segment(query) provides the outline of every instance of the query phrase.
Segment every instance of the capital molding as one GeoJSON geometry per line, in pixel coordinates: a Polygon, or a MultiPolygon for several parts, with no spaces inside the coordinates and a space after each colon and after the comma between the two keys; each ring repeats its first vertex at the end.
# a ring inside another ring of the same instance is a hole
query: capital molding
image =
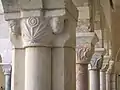
{"type": "Polygon", "coordinates": [[[20,19],[12,19],[8,21],[10,34],[10,39],[13,45],[13,48],[23,48],[23,43],[21,34],[21,30],[20,19]]]}
{"type": "Polygon", "coordinates": [[[12,68],[11,64],[7,64],[9,65],[3,65],[2,67],[4,74],[4,75],[8,75],[11,74],[12,68]]]}
{"type": "Polygon", "coordinates": [[[116,63],[112,60],[109,61],[109,66],[106,72],[106,73],[110,73],[108,74],[112,73],[113,65],[116,63]]]}
{"type": "Polygon", "coordinates": [[[102,58],[105,53],[105,49],[103,48],[95,48],[95,53],[93,55],[88,68],[90,70],[100,70],[102,66],[103,60],[103,58],[102,58]]]}
{"type": "Polygon", "coordinates": [[[102,67],[100,71],[102,72],[106,72],[109,66],[109,62],[111,58],[111,56],[104,56],[103,61],[102,67]]]}
{"type": "Polygon", "coordinates": [[[90,46],[86,44],[87,45],[84,44],[82,45],[80,45],[76,47],[76,64],[88,64],[91,58],[93,53],[94,53],[94,51],[93,47],[90,46]]]}
{"type": "Polygon", "coordinates": [[[29,18],[24,18],[21,20],[22,28],[21,27],[22,31],[22,35],[24,47],[31,46],[45,46],[50,44],[53,39],[53,30],[50,24],[51,17],[46,17],[48,18],[42,17],[27,17],[29,18]]]}
{"type": "Polygon", "coordinates": [[[95,45],[99,40],[96,34],[97,33],[91,32],[87,32],[83,33],[85,32],[79,32],[81,33],[76,33],[76,39],[77,39],[76,43],[77,45],[84,44],[90,44],[94,46],[95,46],[95,45]]]}
{"type": "Polygon", "coordinates": [[[103,63],[101,68],[100,71],[102,72],[106,72],[109,66],[109,63],[103,63]]]}

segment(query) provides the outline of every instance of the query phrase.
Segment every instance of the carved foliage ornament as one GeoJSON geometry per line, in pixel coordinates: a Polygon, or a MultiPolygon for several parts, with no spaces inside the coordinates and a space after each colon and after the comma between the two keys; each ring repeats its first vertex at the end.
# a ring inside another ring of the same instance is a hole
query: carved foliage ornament
{"type": "Polygon", "coordinates": [[[53,31],[51,26],[50,23],[51,18],[49,17],[46,18],[42,17],[30,17],[23,20],[23,22],[24,29],[23,30],[23,38],[25,42],[25,44],[26,42],[28,46],[38,45],[45,44],[43,45],[50,43],[52,41],[53,37],[53,31]]]}
{"type": "Polygon", "coordinates": [[[104,72],[107,71],[109,65],[107,64],[109,63],[103,63],[101,70],[102,71],[104,72]]]}
{"type": "Polygon", "coordinates": [[[114,66],[114,61],[110,60],[112,61],[109,61],[109,66],[107,70],[107,73],[111,73],[112,72],[113,64],[114,66]]]}
{"type": "Polygon", "coordinates": [[[89,69],[100,69],[102,66],[102,61],[103,63],[102,57],[103,56],[99,55],[94,54],[91,60],[89,65],[89,69]]]}
{"type": "Polygon", "coordinates": [[[77,45],[76,52],[76,57],[77,57],[76,61],[77,59],[76,63],[89,63],[89,61],[92,55],[91,47],[88,46],[86,45],[87,46],[83,45],[84,46],[79,45],[78,47],[77,45]]]}

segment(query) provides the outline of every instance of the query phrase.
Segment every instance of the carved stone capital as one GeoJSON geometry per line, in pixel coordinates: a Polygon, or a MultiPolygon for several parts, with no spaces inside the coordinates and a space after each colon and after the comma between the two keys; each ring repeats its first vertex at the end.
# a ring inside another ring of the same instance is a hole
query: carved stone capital
{"type": "Polygon", "coordinates": [[[100,70],[102,66],[103,60],[103,58],[102,58],[105,53],[105,49],[103,48],[95,48],[95,53],[93,55],[89,65],[89,70],[92,70],[90,69],[95,70],[100,70]]]}
{"type": "Polygon", "coordinates": [[[21,34],[20,27],[20,20],[19,19],[15,19],[13,20],[9,20],[8,22],[10,29],[10,33],[14,35],[16,35],[16,36],[21,34]]]}
{"type": "Polygon", "coordinates": [[[76,40],[77,38],[76,44],[78,45],[85,44],[89,44],[93,46],[95,46],[95,44],[99,41],[97,35],[93,32],[87,32],[83,33],[79,32],[80,33],[76,33],[76,40]]]}
{"type": "Polygon", "coordinates": [[[102,68],[99,70],[102,72],[106,72],[109,66],[109,63],[103,63],[102,68]]]}
{"type": "Polygon", "coordinates": [[[109,61],[109,66],[106,72],[106,73],[110,73],[108,74],[112,73],[113,65],[114,65],[114,61],[112,60],[109,61]]]}
{"type": "Polygon", "coordinates": [[[21,30],[20,19],[13,19],[8,21],[10,34],[10,39],[13,45],[13,48],[23,48],[23,43],[21,35],[21,30]]]}
{"type": "Polygon", "coordinates": [[[64,22],[65,20],[63,16],[54,16],[53,18],[52,16],[51,24],[53,31],[54,34],[59,34],[63,32],[64,28],[64,22]]]}
{"type": "Polygon", "coordinates": [[[6,64],[8,65],[3,65],[2,67],[4,74],[4,75],[11,74],[12,68],[11,64],[6,64]]]}
{"type": "Polygon", "coordinates": [[[111,58],[111,56],[104,56],[104,58],[101,70],[99,71],[104,72],[106,72],[109,66],[109,61],[111,58]]]}
{"type": "Polygon", "coordinates": [[[77,46],[76,51],[76,64],[80,64],[80,63],[84,64],[88,64],[91,58],[93,53],[94,53],[93,47],[90,47],[92,46],[85,44],[87,45],[84,44],[82,45],[77,46]]]}
{"type": "Polygon", "coordinates": [[[21,23],[22,25],[22,35],[24,43],[24,47],[29,46],[45,46],[50,44],[53,39],[53,30],[50,24],[50,22],[51,18],[49,17],[45,17],[47,18],[40,16],[42,17],[30,17],[22,19],[21,23]]]}

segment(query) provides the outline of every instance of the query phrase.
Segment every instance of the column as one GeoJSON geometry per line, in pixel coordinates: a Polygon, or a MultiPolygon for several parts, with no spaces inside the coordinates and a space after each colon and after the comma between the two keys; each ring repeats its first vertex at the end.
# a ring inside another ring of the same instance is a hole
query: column
{"type": "Polygon", "coordinates": [[[109,66],[106,72],[106,90],[111,90],[111,83],[110,85],[111,81],[110,83],[111,79],[111,74],[114,63],[114,61],[110,60],[109,62],[109,66]]]}
{"type": "Polygon", "coordinates": [[[89,66],[88,70],[89,68],[89,82],[90,90],[100,90],[100,77],[99,73],[102,65],[102,60],[103,62],[102,57],[105,53],[105,49],[103,48],[96,48],[95,51],[95,53],[94,53],[90,62],[89,66]]]}
{"type": "Polygon", "coordinates": [[[52,54],[52,90],[75,90],[76,86],[76,75],[75,71],[76,67],[75,65],[76,57],[75,58],[76,54],[75,48],[76,46],[76,31],[75,33],[77,16],[76,18],[77,13],[76,8],[72,2],[67,2],[71,4],[70,5],[71,9],[70,10],[67,6],[66,8],[68,8],[68,10],[64,10],[65,14],[64,12],[63,16],[57,16],[53,17],[52,21],[53,21],[52,25],[54,32],[54,33],[56,36],[54,39],[53,43],[52,54]],[[71,14],[69,13],[70,11],[71,13],[71,14]],[[72,17],[74,16],[75,18],[72,17]]]}
{"type": "Polygon", "coordinates": [[[8,65],[3,65],[2,67],[4,72],[5,80],[5,90],[11,90],[11,73],[12,69],[10,64],[6,64],[8,65]]]}
{"type": "Polygon", "coordinates": [[[94,22],[93,24],[94,18],[94,3],[93,5],[94,0],[90,1],[88,0],[81,2],[77,0],[73,0],[73,1],[77,8],[79,13],[77,26],[76,31],[76,58],[77,56],[76,61],[76,90],[88,90],[88,65],[94,52],[94,47],[97,42],[98,42],[98,38],[94,31],[94,22]]]}
{"type": "Polygon", "coordinates": [[[50,22],[51,18],[42,16],[38,16],[40,17],[29,17],[23,18],[21,22],[22,26],[22,33],[24,45],[25,51],[25,90],[51,90],[51,57],[51,48],[50,44],[53,39],[53,31],[50,25],[50,22]]]}
{"type": "Polygon", "coordinates": [[[109,64],[109,58],[110,60],[109,56],[104,56],[103,65],[102,63],[102,68],[100,70],[100,90],[106,90],[106,72],[108,68],[109,64]]]}
{"type": "MultiPolygon", "coordinates": [[[[75,70],[75,57],[76,37],[76,33],[75,31],[78,13],[76,8],[72,2],[72,0],[60,0],[58,3],[58,0],[17,0],[6,1],[2,0],[3,6],[5,13],[4,13],[6,21],[7,20],[20,19],[20,37],[21,47],[24,48],[24,52],[22,54],[26,55],[25,56],[24,58],[25,62],[25,78],[24,85],[21,90],[71,90],[75,90],[76,80],[75,75],[76,77],[75,70]]],[[[18,55],[17,52],[14,54],[18,55]]],[[[17,56],[14,58],[18,58],[17,56]]],[[[19,89],[14,89],[17,90],[19,89]]]]}
{"type": "Polygon", "coordinates": [[[116,82],[117,79],[116,78],[116,74],[115,73],[111,73],[111,90],[117,90],[116,85],[117,80],[116,82]]]}
{"type": "MultiPolygon", "coordinates": [[[[20,19],[15,18],[17,19],[12,19],[8,21],[10,34],[10,39],[12,43],[13,47],[12,52],[12,73],[11,78],[12,76],[11,83],[11,90],[22,90],[20,89],[24,90],[24,82],[25,66],[25,51],[23,47],[23,43],[21,35],[20,23],[20,19]]],[[[14,13],[13,15],[15,15],[14,13]]]]}
{"type": "Polygon", "coordinates": [[[76,90],[88,90],[88,65],[94,52],[94,46],[98,40],[98,39],[95,33],[91,33],[87,32],[89,33],[85,32],[87,33],[82,34],[84,33],[77,33],[77,40],[76,55],[76,90]]]}

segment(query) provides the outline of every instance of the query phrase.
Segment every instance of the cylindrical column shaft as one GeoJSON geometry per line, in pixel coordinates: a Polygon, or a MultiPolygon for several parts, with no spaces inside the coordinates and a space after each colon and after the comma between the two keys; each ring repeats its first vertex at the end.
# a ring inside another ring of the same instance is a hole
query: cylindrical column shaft
{"type": "Polygon", "coordinates": [[[100,71],[100,90],[106,90],[106,73],[102,71],[100,71]]]}
{"type": "Polygon", "coordinates": [[[89,80],[90,84],[89,82],[90,87],[89,85],[90,89],[88,90],[100,90],[100,84],[99,73],[99,69],[98,71],[96,70],[89,70],[89,80]]]}
{"type": "Polygon", "coordinates": [[[106,90],[110,90],[110,74],[108,73],[106,73],[106,90]]]}
{"type": "Polygon", "coordinates": [[[5,90],[11,90],[11,74],[5,74],[5,90]]]}
{"type": "Polygon", "coordinates": [[[25,90],[51,90],[51,48],[41,47],[29,47],[25,49],[25,90]]]}
{"type": "Polygon", "coordinates": [[[88,90],[88,64],[76,64],[76,90],[88,90]]]}

